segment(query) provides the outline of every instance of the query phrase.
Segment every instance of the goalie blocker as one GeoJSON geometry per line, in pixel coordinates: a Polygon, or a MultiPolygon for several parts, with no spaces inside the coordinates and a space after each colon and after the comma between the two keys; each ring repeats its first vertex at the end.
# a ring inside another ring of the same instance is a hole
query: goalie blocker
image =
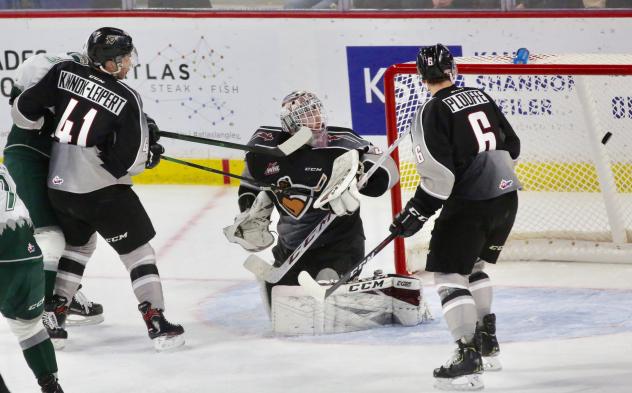
{"type": "Polygon", "coordinates": [[[431,320],[432,316],[423,295],[421,281],[413,277],[390,274],[384,276],[380,271],[376,271],[374,277],[351,282],[341,286],[335,293],[324,302],[317,301],[298,286],[277,285],[272,289],[271,316],[273,331],[278,334],[291,335],[314,335],[357,331],[394,324],[400,324],[406,326],[414,326],[431,320]]]}

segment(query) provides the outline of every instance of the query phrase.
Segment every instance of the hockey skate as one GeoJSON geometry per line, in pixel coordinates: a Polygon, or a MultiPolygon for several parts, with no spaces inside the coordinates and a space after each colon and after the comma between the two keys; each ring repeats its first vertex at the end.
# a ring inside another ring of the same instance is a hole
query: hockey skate
{"type": "Polygon", "coordinates": [[[66,326],[96,325],[104,321],[102,305],[88,300],[86,296],[80,291],[82,285],[80,285],[71,302],[68,308],[68,313],[66,321],[66,326]]]}
{"type": "Polygon", "coordinates": [[[146,301],[138,305],[139,312],[140,311],[147,326],[149,336],[153,343],[156,350],[161,351],[170,350],[182,346],[184,343],[184,330],[182,326],[177,324],[172,324],[166,320],[161,309],[152,308],[150,303],[146,301]]]}
{"type": "Polygon", "coordinates": [[[453,357],[447,361],[444,365],[439,368],[435,369],[433,375],[436,380],[434,387],[441,390],[473,391],[483,389],[484,385],[480,376],[483,371],[481,356],[474,343],[466,343],[461,339],[456,342],[458,346],[454,353],[453,357]]]}
{"type": "Polygon", "coordinates": [[[496,337],[496,318],[494,313],[484,316],[482,324],[477,324],[477,328],[476,332],[477,336],[477,340],[480,344],[480,352],[482,356],[484,371],[498,371],[502,370],[502,365],[499,359],[499,344],[496,337]]]}
{"type": "Polygon", "coordinates": [[[46,393],[63,393],[62,389],[58,382],[57,378],[54,375],[50,374],[38,379],[38,383],[41,388],[41,392],[46,393]]]}
{"type": "Polygon", "coordinates": [[[55,294],[53,297],[45,302],[45,310],[42,317],[43,323],[46,329],[55,349],[60,350],[64,348],[68,336],[67,332],[64,328],[64,324],[68,307],[66,305],[66,298],[55,294]]]}

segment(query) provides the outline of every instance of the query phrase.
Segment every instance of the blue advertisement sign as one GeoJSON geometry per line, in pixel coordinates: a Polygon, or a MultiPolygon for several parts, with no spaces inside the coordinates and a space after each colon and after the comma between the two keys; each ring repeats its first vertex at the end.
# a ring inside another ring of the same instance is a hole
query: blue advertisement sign
{"type": "MultiPolygon", "coordinates": [[[[352,120],[352,126],[355,131],[363,135],[385,135],[385,121],[383,75],[386,69],[393,64],[415,61],[420,46],[350,46],[346,48],[348,70],[352,120]]],[[[462,46],[447,46],[454,56],[462,56],[462,46]]]]}

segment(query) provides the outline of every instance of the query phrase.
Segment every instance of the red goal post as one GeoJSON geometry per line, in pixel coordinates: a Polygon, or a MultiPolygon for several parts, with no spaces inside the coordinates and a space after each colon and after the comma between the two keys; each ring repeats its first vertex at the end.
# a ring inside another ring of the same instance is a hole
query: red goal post
{"type": "MultiPolygon", "coordinates": [[[[459,76],[456,83],[484,89],[496,100],[521,139],[523,148],[516,169],[524,188],[520,193],[520,206],[514,229],[503,253],[504,259],[613,262],[632,263],[632,55],[579,54],[575,55],[531,55],[527,64],[513,64],[510,56],[486,56],[457,58],[459,76]],[[609,142],[602,145],[601,140],[608,132],[612,135],[609,142]]],[[[415,63],[406,63],[389,66],[384,75],[387,138],[389,145],[408,127],[417,107],[430,97],[417,78],[415,63]]],[[[413,194],[419,179],[413,159],[409,137],[391,154],[400,168],[400,181],[391,191],[392,213],[396,214],[413,194]]],[[[419,234],[405,240],[400,238],[395,239],[395,268],[401,274],[422,270],[433,221],[429,222],[419,234]]]]}

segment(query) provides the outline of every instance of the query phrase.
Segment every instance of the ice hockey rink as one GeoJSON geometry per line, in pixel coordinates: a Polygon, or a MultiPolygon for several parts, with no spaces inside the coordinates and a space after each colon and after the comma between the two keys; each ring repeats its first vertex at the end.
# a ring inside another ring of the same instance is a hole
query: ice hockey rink
{"type": "MultiPolygon", "coordinates": [[[[273,335],[261,302],[256,281],[241,265],[247,255],[239,246],[226,242],[220,229],[231,223],[237,210],[234,187],[181,186],[135,186],[158,231],[153,242],[164,287],[168,319],[186,327],[186,347],[174,352],[155,353],[137,309],[126,270],[104,241],[100,241],[97,252],[86,268],[84,293],[105,306],[105,323],[95,326],[69,328],[69,339],[65,349],[57,353],[62,385],[66,393],[133,392],[171,393],[226,392],[433,392],[432,370],[447,359],[454,348],[440,312],[439,300],[430,277],[423,277],[425,295],[435,317],[432,322],[414,327],[391,326],[361,332],[321,336],[284,337],[273,335]]],[[[632,378],[632,265],[532,262],[504,262],[488,270],[497,287],[494,308],[497,315],[504,370],[482,376],[488,392],[629,392],[632,378]]],[[[0,371],[12,392],[25,393],[39,390],[23,359],[17,343],[4,320],[0,324],[0,371]]],[[[390,205],[387,197],[376,200],[364,199],[362,209],[369,250],[387,235],[390,205]]],[[[364,276],[379,268],[392,273],[392,249],[388,248],[366,267],[364,276]]]]}

